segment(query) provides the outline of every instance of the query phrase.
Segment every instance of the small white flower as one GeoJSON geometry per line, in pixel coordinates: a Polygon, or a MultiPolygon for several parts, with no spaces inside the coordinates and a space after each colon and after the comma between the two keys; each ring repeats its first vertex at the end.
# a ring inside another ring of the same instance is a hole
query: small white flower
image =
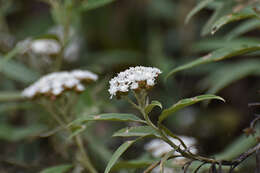
{"type": "Polygon", "coordinates": [[[98,78],[99,77],[95,74],[89,71],[75,70],[71,72],[74,77],[81,80],[89,79],[89,78],[96,81],[98,78]]]}
{"type": "Polygon", "coordinates": [[[138,67],[131,67],[125,71],[121,72],[115,77],[110,80],[110,86],[109,90],[108,90],[111,96],[111,98],[114,96],[118,95],[118,93],[126,93],[131,89],[135,90],[141,88],[147,89],[155,85],[155,81],[158,76],[161,72],[158,68],[150,67],[136,66],[138,67]]]}
{"type": "MultiPolygon", "coordinates": [[[[144,148],[146,151],[150,151],[153,156],[156,157],[160,157],[169,152],[173,150],[173,148],[168,144],[162,140],[158,139],[154,139],[145,145],[144,148]]],[[[179,136],[179,137],[185,144],[188,147],[189,151],[195,154],[197,153],[197,149],[193,147],[195,146],[196,141],[194,138],[190,137],[183,136],[179,136]]],[[[182,146],[179,148],[183,149],[185,149],[184,148],[179,141],[179,140],[170,137],[169,139],[175,144],[178,146],[182,146]]],[[[176,159],[178,159],[177,157],[176,159]]]]}
{"type": "Polygon", "coordinates": [[[51,55],[58,54],[61,50],[61,46],[58,41],[57,41],[54,39],[36,39],[38,40],[33,40],[31,43],[31,47],[30,47],[32,52],[36,54],[47,55],[51,55]]]}
{"type": "Polygon", "coordinates": [[[75,70],[70,72],[63,71],[65,72],[54,72],[42,77],[37,81],[33,84],[24,90],[22,93],[23,96],[29,98],[34,98],[37,96],[45,95],[50,96],[57,96],[63,93],[64,91],[69,90],[73,90],[73,89],[79,92],[81,92],[85,90],[84,83],[87,82],[97,81],[98,77],[97,75],[89,71],[83,70],[75,70]]]}

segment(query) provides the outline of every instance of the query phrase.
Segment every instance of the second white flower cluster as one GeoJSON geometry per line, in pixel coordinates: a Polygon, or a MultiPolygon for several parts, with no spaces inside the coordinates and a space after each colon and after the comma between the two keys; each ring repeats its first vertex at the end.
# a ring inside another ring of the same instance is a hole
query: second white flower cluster
{"type": "Polygon", "coordinates": [[[52,73],[42,77],[39,80],[23,91],[22,95],[28,98],[34,98],[37,96],[43,95],[52,96],[57,96],[61,94],[63,92],[67,90],[75,90],[79,92],[80,92],[86,89],[85,88],[84,83],[88,83],[94,81],[98,79],[97,75],[89,71],[77,70],[73,70],[75,71],[67,72],[68,71],[58,72],[52,73]]]}

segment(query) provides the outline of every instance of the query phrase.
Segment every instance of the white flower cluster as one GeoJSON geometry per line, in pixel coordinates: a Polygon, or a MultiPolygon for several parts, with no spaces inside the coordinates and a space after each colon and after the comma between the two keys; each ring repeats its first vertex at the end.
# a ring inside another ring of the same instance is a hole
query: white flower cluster
{"type": "Polygon", "coordinates": [[[19,42],[18,42],[17,46],[20,46],[22,50],[21,49],[21,54],[28,53],[26,52],[31,53],[39,55],[45,55],[47,56],[59,54],[59,53],[61,50],[61,46],[59,42],[57,40],[53,39],[46,39],[48,38],[41,39],[37,39],[33,40],[30,38],[27,39],[23,40],[19,42]]]}
{"type": "Polygon", "coordinates": [[[36,82],[24,90],[22,93],[23,96],[29,98],[34,98],[38,96],[44,95],[51,96],[57,96],[61,94],[65,91],[68,90],[75,90],[79,92],[80,92],[86,89],[85,88],[84,83],[87,83],[95,81],[99,78],[98,77],[97,75],[89,71],[85,70],[73,70],[75,71],[67,72],[68,71],[60,72],[54,72],[42,77],[36,82]]]}
{"type": "Polygon", "coordinates": [[[53,55],[58,54],[61,50],[61,46],[59,42],[57,40],[53,39],[36,39],[31,42],[31,44],[30,48],[33,53],[43,55],[53,55]]]}
{"type": "Polygon", "coordinates": [[[158,68],[150,67],[136,66],[138,67],[131,67],[128,69],[124,71],[119,73],[116,77],[112,78],[109,83],[110,83],[109,93],[111,94],[111,99],[113,96],[117,96],[120,93],[127,93],[130,89],[135,90],[140,88],[144,88],[146,89],[151,87],[155,85],[155,81],[158,76],[161,72],[158,68]]]}
{"type": "MultiPolygon", "coordinates": [[[[168,144],[162,140],[158,139],[154,139],[145,145],[144,148],[146,151],[150,151],[153,156],[156,157],[160,157],[169,152],[173,150],[173,148],[168,144]]],[[[193,147],[196,143],[196,141],[194,138],[185,136],[179,136],[179,137],[185,144],[188,148],[191,153],[195,154],[197,153],[197,149],[193,147]]],[[[174,138],[170,138],[172,137],[168,138],[175,144],[181,147],[179,148],[184,149],[184,147],[182,146],[181,145],[180,141],[174,138]]],[[[176,159],[178,159],[177,157],[176,159]]]]}

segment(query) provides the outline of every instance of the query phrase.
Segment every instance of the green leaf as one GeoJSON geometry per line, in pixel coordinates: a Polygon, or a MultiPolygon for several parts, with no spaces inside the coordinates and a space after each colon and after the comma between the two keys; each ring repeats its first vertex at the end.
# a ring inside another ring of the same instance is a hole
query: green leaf
{"type": "Polygon", "coordinates": [[[212,52],[207,55],[200,58],[196,60],[183,65],[176,68],[171,71],[167,74],[166,79],[170,76],[180,71],[182,71],[196,66],[208,63],[222,60],[228,58],[243,54],[249,53],[250,52],[254,52],[258,50],[260,50],[260,45],[258,44],[240,44],[242,45],[238,45],[227,47],[222,48],[212,52]]]}
{"type": "Polygon", "coordinates": [[[210,3],[214,1],[215,0],[203,0],[199,2],[188,14],[185,20],[185,23],[188,23],[191,18],[197,13],[204,8],[210,3]]]}
{"type": "Polygon", "coordinates": [[[1,73],[2,73],[11,79],[24,83],[29,83],[33,82],[39,78],[40,76],[41,75],[37,72],[30,69],[24,65],[20,63],[15,61],[10,60],[4,64],[1,68],[1,73]]]}
{"type": "MultiPolygon", "coordinates": [[[[33,107],[33,104],[31,103],[24,102],[20,103],[6,103],[0,104],[0,114],[4,112],[12,111],[17,110],[25,109],[29,109],[33,107]]],[[[8,115],[7,113],[6,115],[8,115]]]]}
{"type": "Polygon", "coordinates": [[[132,144],[136,142],[139,138],[138,139],[124,142],[119,148],[115,151],[106,167],[105,172],[105,173],[109,173],[111,169],[115,164],[119,158],[132,144]]]}
{"type": "Polygon", "coordinates": [[[87,0],[87,2],[82,5],[81,9],[82,11],[95,9],[106,5],[115,1],[116,0],[87,0]]]}
{"type": "Polygon", "coordinates": [[[192,46],[192,51],[196,53],[202,53],[211,51],[215,51],[216,49],[220,49],[226,47],[232,47],[244,45],[253,44],[258,44],[260,43],[260,39],[256,38],[248,37],[241,37],[231,40],[227,40],[224,38],[207,38],[197,42],[192,46]]]}
{"type": "Polygon", "coordinates": [[[6,63],[11,59],[15,57],[22,49],[22,47],[18,46],[17,46],[14,48],[3,57],[0,59],[0,73],[2,70],[2,68],[5,64],[6,63]]]}
{"type": "Polygon", "coordinates": [[[82,116],[71,123],[69,124],[71,125],[75,124],[79,124],[90,121],[111,121],[128,122],[138,122],[145,123],[145,121],[144,121],[132,114],[113,113],[112,113],[104,113],[106,114],[92,115],[82,115],[82,116]]]}
{"type": "Polygon", "coordinates": [[[114,171],[119,170],[125,168],[123,169],[140,168],[145,168],[149,166],[155,162],[157,160],[151,160],[139,159],[141,160],[136,160],[124,161],[120,161],[114,165],[115,166],[111,169],[114,171]]]}
{"type": "MultiPolygon", "coordinates": [[[[244,152],[246,151],[257,144],[258,143],[254,136],[245,137],[247,136],[245,135],[244,134],[239,137],[232,143],[222,152],[214,156],[216,159],[221,160],[225,159],[227,160],[231,160],[237,157],[242,153],[240,152],[244,152]]],[[[259,131],[257,131],[255,135],[257,136],[260,135],[259,131]]]]}
{"type": "Polygon", "coordinates": [[[247,20],[243,22],[234,29],[228,33],[227,33],[225,37],[227,39],[225,40],[230,40],[235,38],[239,36],[255,29],[258,29],[260,27],[260,23],[259,19],[250,19],[252,20],[247,20]]]}
{"type": "Polygon", "coordinates": [[[16,141],[18,141],[27,138],[35,136],[38,136],[44,129],[45,131],[45,127],[40,125],[36,125],[24,127],[16,127],[5,124],[0,124],[0,139],[2,139],[13,142],[16,141]]]}
{"type": "Polygon", "coordinates": [[[226,64],[221,67],[216,71],[214,71],[208,75],[207,76],[202,82],[200,82],[202,86],[200,87],[209,88],[207,93],[215,94],[232,83],[249,75],[259,75],[260,71],[259,67],[260,65],[260,61],[258,60],[248,60],[237,63],[227,64],[226,64]]]}
{"type": "Polygon", "coordinates": [[[102,138],[100,139],[92,133],[87,130],[86,130],[85,134],[84,132],[86,138],[88,142],[88,146],[91,152],[92,151],[103,160],[102,164],[105,163],[109,162],[110,159],[112,155],[112,152],[108,149],[106,144],[104,143],[104,139],[102,138]]]}
{"type": "Polygon", "coordinates": [[[201,96],[197,96],[192,98],[183,99],[178,102],[169,108],[164,110],[163,111],[159,117],[159,122],[161,122],[165,119],[170,115],[178,111],[179,110],[191,105],[196,104],[194,103],[200,102],[206,100],[216,99],[224,101],[224,99],[218,96],[212,95],[199,95],[201,96]]]}
{"type": "Polygon", "coordinates": [[[67,164],[66,165],[62,165],[54,166],[43,170],[39,173],[65,173],[69,171],[73,166],[71,164],[67,164]]]}
{"type": "Polygon", "coordinates": [[[237,21],[248,18],[257,17],[258,17],[257,15],[252,8],[246,8],[241,11],[236,13],[231,13],[233,14],[226,15],[217,20],[213,25],[211,29],[211,34],[213,34],[217,31],[223,26],[231,22],[237,21]]]}
{"type": "Polygon", "coordinates": [[[158,101],[152,101],[150,104],[145,107],[145,113],[148,114],[152,111],[153,108],[157,106],[161,108],[162,110],[162,104],[158,101]]]}
{"type": "Polygon", "coordinates": [[[24,98],[21,94],[21,92],[17,91],[1,91],[0,94],[0,102],[12,101],[16,101],[24,99],[24,98]]]}
{"type": "Polygon", "coordinates": [[[113,137],[130,137],[137,136],[141,137],[148,136],[155,136],[159,137],[161,135],[158,132],[151,127],[149,126],[138,126],[136,127],[124,128],[120,130],[113,134],[113,137]]]}
{"type": "Polygon", "coordinates": [[[201,33],[202,36],[204,36],[208,34],[209,33],[210,33],[212,26],[218,19],[227,14],[232,12],[232,7],[236,4],[232,1],[223,1],[218,4],[220,5],[217,5],[216,9],[213,14],[207,22],[203,27],[201,33]]]}

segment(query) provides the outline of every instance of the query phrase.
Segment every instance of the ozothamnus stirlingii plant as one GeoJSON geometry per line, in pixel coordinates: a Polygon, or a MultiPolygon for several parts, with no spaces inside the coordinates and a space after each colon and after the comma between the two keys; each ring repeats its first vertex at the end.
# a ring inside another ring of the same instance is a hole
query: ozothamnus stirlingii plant
{"type": "Polygon", "coordinates": [[[56,121],[61,128],[67,132],[70,136],[74,135],[75,143],[77,145],[80,152],[80,163],[85,169],[91,173],[97,173],[91,162],[87,153],[84,147],[83,140],[79,134],[73,134],[73,130],[68,124],[76,118],[73,112],[74,106],[77,102],[79,94],[85,90],[85,86],[97,80],[98,76],[90,71],[84,70],[74,70],[69,72],[68,71],[58,72],[51,73],[42,77],[37,81],[22,92],[23,96],[29,99],[33,99],[44,107],[49,113],[56,121]]]}
{"type": "MultiPolygon", "coordinates": [[[[112,136],[125,137],[138,137],[135,139],[124,142],[115,152],[111,158],[105,170],[105,173],[109,173],[115,165],[120,156],[133,144],[137,141],[145,137],[150,137],[157,138],[157,143],[162,143],[164,147],[160,146],[159,151],[152,155],[162,158],[158,161],[156,161],[147,168],[144,173],[155,171],[159,169],[161,173],[164,173],[164,166],[167,160],[174,159],[177,161],[180,157],[182,162],[175,162],[183,165],[184,172],[187,172],[192,163],[196,161],[201,163],[194,168],[195,172],[202,168],[206,164],[210,165],[209,169],[213,171],[217,170],[217,166],[220,171],[222,171],[222,167],[229,166],[231,171],[239,164],[253,153],[260,147],[259,145],[247,152],[243,153],[240,157],[230,161],[217,159],[201,156],[197,153],[197,149],[193,147],[196,141],[191,138],[178,136],[163,125],[163,121],[169,116],[181,109],[201,101],[215,99],[225,101],[222,98],[214,95],[202,95],[181,100],[169,107],[170,108],[163,109],[158,118],[157,122],[152,122],[149,115],[155,106],[163,108],[162,104],[158,101],[152,100],[151,102],[148,96],[149,92],[155,85],[158,77],[162,72],[158,68],[138,66],[136,67],[132,67],[118,74],[117,76],[110,80],[109,92],[111,96],[110,98],[116,97],[119,99],[124,99],[140,112],[141,119],[132,114],[112,113],[108,113],[96,115],[85,115],[74,121],[69,125],[80,125],[90,121],[99,121],[103,120],[108,121],[135,122],[140,123],[136,126],[128,127],[120,130],[112,136]],[[130,97],[131,93],[134,97],[130,97]],[[168,149],[166,150],[162,151],[164,149],[168,149]]],[[[153,147],[146,145],[145,149],[148,150],[153,147]]]]}

